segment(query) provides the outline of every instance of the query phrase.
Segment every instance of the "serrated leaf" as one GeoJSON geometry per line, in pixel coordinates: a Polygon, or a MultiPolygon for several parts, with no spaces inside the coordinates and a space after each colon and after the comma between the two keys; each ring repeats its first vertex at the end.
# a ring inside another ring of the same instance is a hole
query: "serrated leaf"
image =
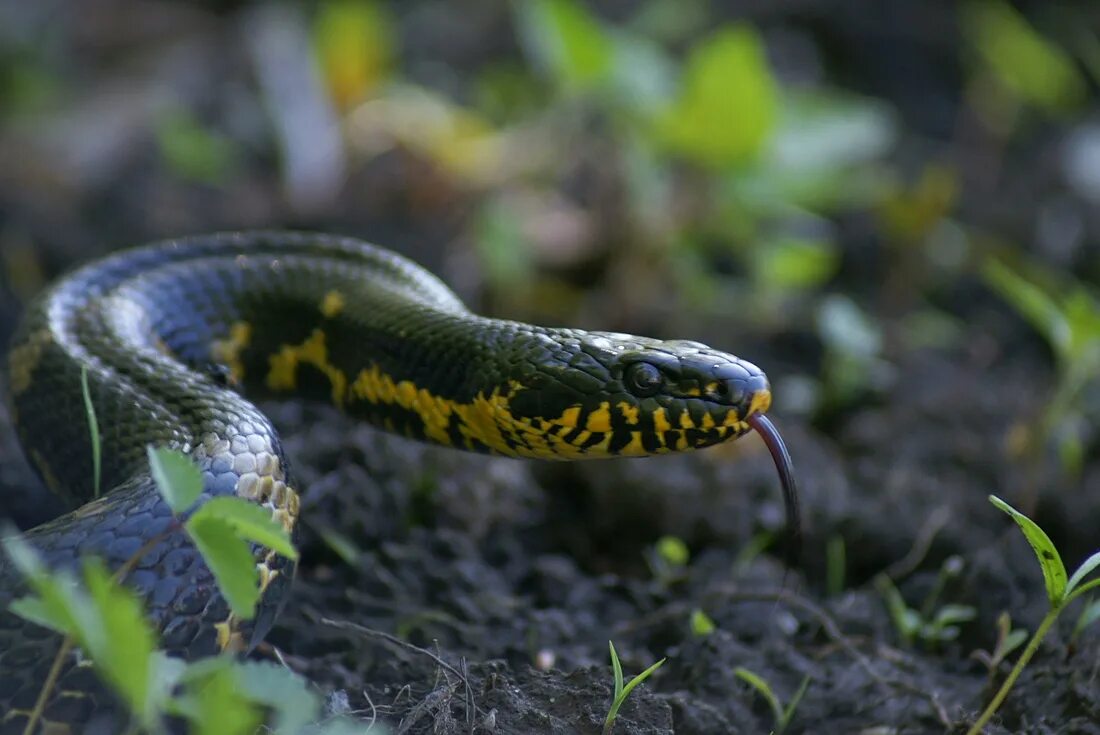
{"type": "Polygon", "coordinates": [[[66,614],[58,612],[55,607],[47,603],[43,598],[35,596],[26,596],[12,601],[8,607],[11,612],[30,622],[64,635],[69,633],[72,627],[71,618],[66,614]]]}
{"type": "Polygon", "coordinates": [[[186,716],[193,726],[190,732],[196,735],[251,735],[256,732],[263,719],[261,710],[250,702],[239,687],[240,680],[234,667],[227,666],[210,669],[204,676],[191,678],[188,682],[185,707],[186,716]]]}
{"type": "Polygon", "coordinates": [[[761,152],[775,130],[778,110],[777,86],[769,68],[763,44],[756,32],[746,25],[722,29],[693,48],[686,65],[681,93],[676,103],[659,119],[656,131],[668,148],[707,167],[728,168],[749,162],[761,152]]]}
{"type": "Polygon", "coordinates": [[[238,685],[242,691],[246,692],[252,701],[271,707],[275,713],[274,729],[281,735],[295,735],[307,724],[317,718],[320,710],[320,699],[308,689],[306,680],[284,667],[265,662],[245,662],[236,665],[238,685]]]}
{"type": "Polygon", "coordinates": [[[990,495],[989,500],[998,508],[1010,515],[1020,528],[1028,542],[1032,547],[1042,571],[1049,601],[1052,607],[1060,606],[1065,600],[1067,585],[1067,577],[1065,567],[1052,541],[1036,523],[996,496],[990,495]]]}
{"type": "Polygon", "coordinates": [[[248,620],[253,619],[260,592],[257,567],[248,543],[240,538],[231,524],[220,518],[209,516],[189,519],[185,527],[217,581],[218,587],[232,610],[238,617],[248,620]]]}
{"type": "Polygon", "coordinates": [[[157,705],[149,695],[155,688],[152,656],[157,644],[156,637],[144,615],[142,602],[134,592],[120,585],[112,578],[98,558],[88,558],[84,564],[84,577],[90,598],[97,611],[103,632],[102,649],[90,651],[100,670],[123,700],[147,724],[151,724],[157,705]]]}
{"type": "Polygon", "coordinates": [[[179,514],[188,510],[197,500],[203,489],[202,473],[188,456],[177,450],[164,447],[155,448],[149,445],[147,452],[152,476],[161,495],[174,513],[179,514]]]}
{"type": "Polygon", "coordinates": [[[217,519],[230,525],[243,540],[269,548],[290,559],[297,560],[298,554],[291,541],[289,534],[284,527],[273,519],[270,510],[242,498],[227,496],[222,496],[211,499],[201,506],[193,515],[191,520],[201,522],[207,518],[217,519]]]}
{"type": "Polygon", "coordinates": [[[15,600],[8,609],[32,622],[66,635],[78,635],[80,626],[76,616],[77,611],[87,607],[73,575],[66,571],[51,572],[44,564],[31,544],[15,531],[8,529],[2,541],[5,552],[26,580],[34,595],[15,600]]]}

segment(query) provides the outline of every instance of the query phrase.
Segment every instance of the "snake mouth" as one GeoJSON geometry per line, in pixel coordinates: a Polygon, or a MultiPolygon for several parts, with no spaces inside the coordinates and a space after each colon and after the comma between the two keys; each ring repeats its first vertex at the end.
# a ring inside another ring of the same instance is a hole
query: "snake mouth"
{"type": "Polygon", "coordinates": [[[750,427],[759,434],[771,454],[780,478],[785,506],[786,522],[790,539],[790,549],[787,560],[789,566],[797,566],[802,552],[802,529],[799,496],[791,458],[785,443],[777,428],[764,413],[757,412],[749,415],[746,420],[750,427]]]}

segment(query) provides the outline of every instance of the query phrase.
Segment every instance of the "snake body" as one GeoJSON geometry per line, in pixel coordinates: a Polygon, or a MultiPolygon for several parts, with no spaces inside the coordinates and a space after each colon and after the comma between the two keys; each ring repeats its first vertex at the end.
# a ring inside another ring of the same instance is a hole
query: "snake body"
{"type": "MultiPolygon", "coordinates": [[[[166,533],[173,516],[156,491],[147,462],[146,446],[163,445],[186,451],[204,472],[204,496],[237,495],[263,505],[293,534],[299,517],[298,487],[271,422],[243,395],[315,397],[396,433],[456,448],[521,457],[572,459],[655,454],[707,447],[759,427],[771,399],[766,376],[752,364],[695,342],[663,341],[615,333],[548,328],[473,315],[439,279],[401,256],[358,240],[305,233],[253,232],[190,237],[124,251],[74,271],[30,304],[8,358],[9,405],[25,452],[51,491],[63,497],[74,510],[25,534],[52,567],[73,567],[83,555],[95,554],[116,569],[159,535],[126,578],[142,596],[165,650],[188,659],[227,649],[246,650],[262,639],[285,599],[294,569],[289,562],[261,548],[255,553],[263,592],[257,619],[247,624],[231,615],[208,570],[184,533],[166,533]],[[101,431],[101,495],[97,498],[90,437],[83,406],[82,372],[101,431]]],[[[58,638],[6,611],[7,604],[26,589],[7,560],[0,558],[0,732],[19,731],[31,715],[58,646],[58,638]]],[[[67,661],[40,714],[42,726],[75,731],[119,708],[93,675],[94,667],[75,658],[67,661]]]]}

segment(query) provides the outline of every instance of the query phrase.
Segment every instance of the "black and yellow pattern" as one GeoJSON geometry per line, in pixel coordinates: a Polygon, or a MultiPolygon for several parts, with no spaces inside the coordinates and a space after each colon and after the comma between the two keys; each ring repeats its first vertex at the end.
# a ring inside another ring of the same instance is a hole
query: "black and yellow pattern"
{"type": "MultiPolygon", "coordinates": [[[[53,565],[74,565],[81,554],[95,553],[117,566],[172,521],[149,478],[144,451],[148,444],[173,446],[189,453],[204,470],[206,495],[235,494],[264,505],[293,533],[299,509],[296,485],[273,427],[243,394],[315,397],[397,433],[456,448],[521,457],[568,459],[649,455],[704,447],[742,435],[771,402],[764,373],[745,361],[694,342],[662,341],[622,334],[546,328],[474,315],[435,277],[399,256],[357,240],[276,232],[214,235],[167,242],[116,255],[77,271],[50,289],[29,310],[8,359],[10,400],[26,452],[51,488],[69,500],[75,511],[28,534],[53,565]],[[82,408],[80,371],[85,370],[101,428],[105,496],[93,500],[91,453],[82,408]]],[[[254,645],[268,629],[294,570],[261,548],[257,560],[265,590],[261,613],[251,628],[233,620],[196,552],[177,533],[144,557],[129,579],[145,596],[166,648],[183,657],[254,645]]],[[[0,713],[0,730],[25,716],[44,678],[52,641],[0,611],[0,713]]],[[[52,723],[79,723],[114,706],[77,665],[69,665],[45,714],[52,723]]],[[[13,572],[0,559],[0,610],[21,588],[13,572]]]]}

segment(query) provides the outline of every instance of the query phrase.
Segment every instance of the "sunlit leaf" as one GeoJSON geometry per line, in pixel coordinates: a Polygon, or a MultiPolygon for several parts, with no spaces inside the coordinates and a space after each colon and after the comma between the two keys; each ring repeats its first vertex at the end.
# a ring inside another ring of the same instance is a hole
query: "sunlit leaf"
{"type": "Polygon", "coordinates": [[[241,498],[230,496],[222,496],[211,499],[196,511],[190,521],[202,523],[205,518],[216,518],[229,524],[242,539],[272,549],[283,556],[293,560],[298,559],[298,553],[291,541],[288,531],[279,523],[273,519],[271,510],[241,498]]]}
{"type": "Polygon", "coordinates": [[[605,78],[611,68],[613,50],[610,38],[597,20],[576,0],[523,0],[514,3],[520,39],[524,49],[534,62],[552,75],[563,86],[576,89],[589,87],[605,78]]]}
{"type": "Polygon", "coordinates": [[[149,724],[152,720],[157,704],[149,695],[155,690],[153,654],[157,645],[156,636],[145,617],[142,602],[133,591],[118,584],[98,559],[90,558],[84,562],[84,578],[89,594],[102,622],[104,637],[102,650],[91,651],[99,669],[134,713],[138,714],[149,724]]]}
{"type": "Polygon", "coordinates": [[[1043,530],[1030,519],[996,496],[989,495],[990,502],[1013,518],[1020,528],[1028,542],[1032,547],[1042,571],[1049,601],[1053,608],[1062,604],[1066,596],[1067,582],[1066,570],[1058,552],[1053,543],[1043,530]]]}
{"type": "Polygon", "coordinates": [[[259,598],[258,571],[248,543],[239,538],[233,525],[222,519],[208,515],[200,518],[188,520],[187,530],[216,579],[220,590],[234,613],[240,618],[250,619],[254,618],[256,604],[259,598]]]}
{"type": "Polygon", "coordinates": [[[186,688],[184,710],[193,726],[190,732],[196,735],[251,735],[256,732],[263,719],[262,709],[254,705],[240,688],[240,678],[235,667],[226,665],[214,668],[200,677],[191,677],[186,688]]]}
{"type": "Polygon", "coordinates": [[[163,447],[157,448],[149,446],[147,450],[151,473],[158,489],[167,504],[177,514],[185,512],[195,503],[203,489],[202,473],[188,456],[176,450],[163,447]]]}
{"type": "Polygon", "coordinates": [[[719,31],[695,47],[688,58],[678,101],[658,120],[657,133],[669,149],[708,167],[725,168],[747,163],[760,154],[775,128],[778,108],[777,86],[769,68],[763,44],[756,32],[746,25],[719,31]]]}
{"type": "Polygon", "coordinates": [[[1002,0],[974,0],[962,6],[962,18],[965,36],[973,43],[984,60],[1003,85],[1023,101],[1048,111],[1061,111],[1075,106],[1085,98],[1086,85],[1071,58],[1055,44],[1040,35],[1012,5],[1002,0]]]}

